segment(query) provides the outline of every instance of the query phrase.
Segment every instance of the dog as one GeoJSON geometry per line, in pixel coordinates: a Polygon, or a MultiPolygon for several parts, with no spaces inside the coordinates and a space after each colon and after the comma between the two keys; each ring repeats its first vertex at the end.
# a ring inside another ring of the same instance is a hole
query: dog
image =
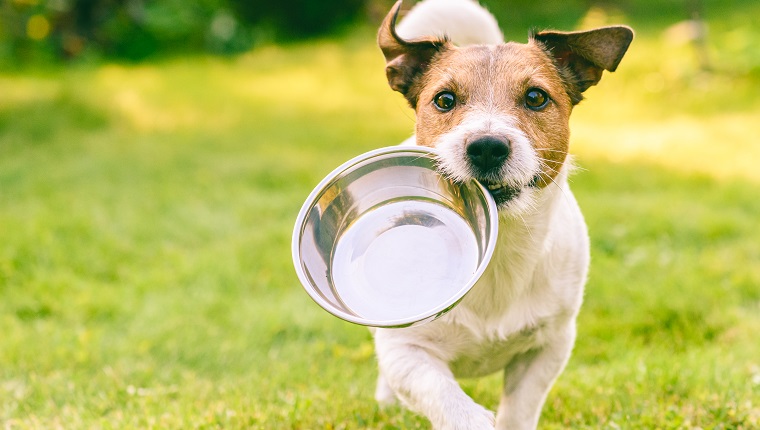
{"type": "Polygon", "coordinates": [[[416,113],[415,136],[405,143],[437,148],[439,169],[453,181],[477,180],[488,188],[499,208],[499,235],[492,260],[480,280],[455,308],[445,315],[422,326],[373,330],[379,373],[375,397],[382,406],[400,400],[404,406],[428,418],[435,429],[536,429],[548,391],[567,363],[576,338],[576,317],[582,302],[589,262],[589,240],[583,216],[567,182],[573,164],[568,154],[569,116],[588,88],[598,83],[604,71],[615,71],[633,38],[633,30],[623,25],[573,32],[544,31],[532,33],[527,44],[504,42],[495,18],[473,0],[425,0],[413,8],[397,28],[401,0],[388,13],[378,32],[378,43],[386,62],[385,70],[390,88],[402,94],[416,113]],[[460,387],[455,378],[482,376],[503,370],[504,384],[496,414],[477,404],[460,387]]]}

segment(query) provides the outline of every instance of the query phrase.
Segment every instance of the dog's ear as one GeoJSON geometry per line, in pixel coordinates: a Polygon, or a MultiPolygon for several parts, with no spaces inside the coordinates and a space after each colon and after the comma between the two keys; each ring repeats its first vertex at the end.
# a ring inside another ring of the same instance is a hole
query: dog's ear
{"type": "Polygon", "coordinates": [[[416,107],[419,89],[414,85],[418,79],[427,69],[432,58],[438,53],[450,46],[445,38],[425,38],[410,40],[403,40],[396,32],[395,27],[402,1],[399,0],[385,18],[378,32],[378,44],[386,60],[386,76],[392,89],[403,94],[413,108],[416,107]]]}
{"type": "Polygon", "coordinates": [[[563,74],[565,79],[570,81],[570,95],[575,105],[584,97],[580,94],[600,81],[604,69],[611,72],[615,71],[627,50],[634,36],[632,29],[626,26],[609,26],[588,31],[566,32],[545,31],[537,33],[532,36],[533,40],[542,44],[555,60],[563,74]]]}

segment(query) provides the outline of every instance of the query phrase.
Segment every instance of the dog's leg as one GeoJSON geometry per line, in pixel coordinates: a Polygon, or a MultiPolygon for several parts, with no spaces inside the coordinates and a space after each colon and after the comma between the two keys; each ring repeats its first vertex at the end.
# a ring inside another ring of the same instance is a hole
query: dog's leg
{"type": "Polygon", "coordinates": [[[375,399],[381,407],[390,406],[396,403],[397,399],[395,394],[385,378],[381,370],[378,376],[376,389],[375,394],[375,399]]]}
{"type": "Polygon", "coordinates": [[[494,430],[494,414],[477,404],[462,391],[450,370],[444,362],[419,345],[396,340],[389,336],[385,336],[383,330],[377,330],[376,335],[376,348],[380,372],[401,401],[410,409],[427,417],[435,430],[494,430]]]}
{"type": "Polygon", "coordinates": [[[575,322],[571,321],[553,341],[538,350],[533,350],[514,358],[505,368],[504,381],[504,386],[497,414],[496,428],[500,430],[532,430],[536,429],[544,401],[554,381],[562,371],[570,356],[575,338],[575,322]]]}

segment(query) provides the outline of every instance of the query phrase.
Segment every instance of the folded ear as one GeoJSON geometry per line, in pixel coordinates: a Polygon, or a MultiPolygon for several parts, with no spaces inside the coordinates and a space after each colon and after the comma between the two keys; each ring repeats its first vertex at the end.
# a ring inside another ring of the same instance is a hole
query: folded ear
{"type": "Polygon", "coordinates": [[[588,31],[568,32],[556,32],[552,31],[540,32],[532,36],[533,40],[542,44],[555,60],[560,68],[570,72],[571,87],[573,103],[578,103],[582,98],[581,93],[599,82],[604,69],[611,72],[615,71],[627,50],[634,36],[632,29],[626,26],[611,26],[588,31]]]}
{"type": "Polygon", "coordinates": [[[440,52],[450,46],[446,38],[424,38],[407,41],[400,38],[396,32],[395,27],[402,0],[398,0],[384,20],[378,32],[378,44],[385,57],[386,63],[386,76],[392,89],[403,94],[414,109],[416,105],[419,90],[415,85],[419,77],[427,70],[433,57],[440,52]]]}

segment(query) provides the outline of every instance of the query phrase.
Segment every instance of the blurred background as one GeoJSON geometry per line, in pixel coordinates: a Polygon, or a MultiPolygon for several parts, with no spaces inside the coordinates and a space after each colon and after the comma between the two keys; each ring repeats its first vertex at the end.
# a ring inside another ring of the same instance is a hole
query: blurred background
{"type": "Polygon", "coordinates": [[[246,51],[255,46],[276,41],[289,41],[331,34],[366,17],[367,12],[379,4],[364,0],[340,0],[332,2],[301,0],[293,2],[264,2],[209,0],[188,2],[177,0],[154,1],[132,0],[72,0],[21,0],[3,2],[2,10],[3,20],[2,37],[4,58],[24,61],[44,59],[57,60],[87,57],[130,60],[142,60],[153,57],[205,52],[220,54],[232,54],[246,51]]]}
{"type": "MultiPolygon", "coordinates": [[[[376,28],[393,3],[389,0],[281,1],[181,0],[0,0],[0,422],[3,428],[180,428],[357,429],[430,428],[425,420],[400,408],[378,409],[372,399],[376,374],[371,337],[366,329],[336,320],[311,302],[298,283],[290,259],[290,236],[299,207],[317,182],[341,162],[370,149],[396,144],[414,132],[414,114],[385,81],[383,57],[374,43],[376,28]]],[[[571,182],[590,227],[593,263],[574,356],[548,398],[541,428],[760,429],[760,168],[760,3],[755,0],[484,0],[510,41],[525,42],[531,29],[575,30],[623,22],[638,32],[618,71],[607,74],[572,114],[571,150],[579,167],[571,182]]],[[[498,403],[501,376],[461,381],[467,393],[492,410],[498,403]]]]}

